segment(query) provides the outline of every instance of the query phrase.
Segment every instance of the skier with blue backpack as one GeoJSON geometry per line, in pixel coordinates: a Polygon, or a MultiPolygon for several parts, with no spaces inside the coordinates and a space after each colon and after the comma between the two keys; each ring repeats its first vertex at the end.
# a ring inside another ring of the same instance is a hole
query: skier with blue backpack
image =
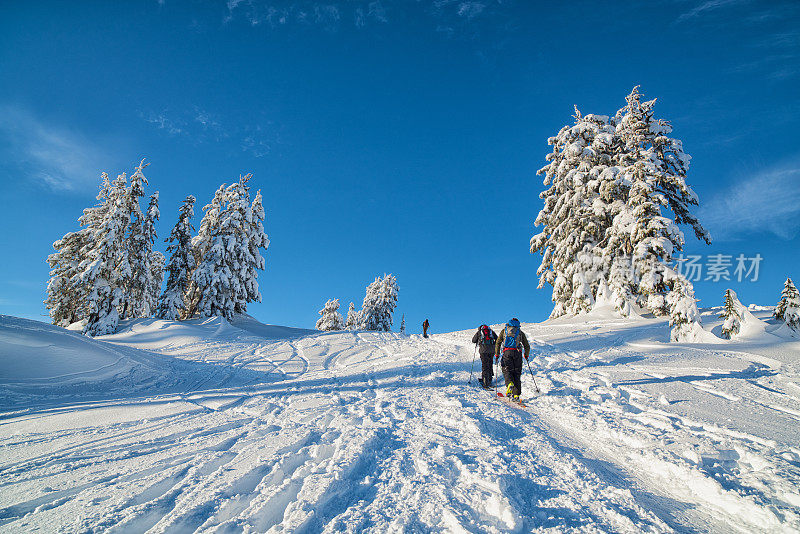
{"type": "Polygon", "coordinates": [[[506,395],[514,401],[519,401],[521,390],[522,359],[523,355],[520,349],[520,344],[524,350],[524,359],[528,360],[530,353],[530,346],[517,318],[512,318],[500,333],[495,344],[495,363],[501,359],[501,351],[502,353],[501,368],[504,376],[506,387],[506,395]]]}

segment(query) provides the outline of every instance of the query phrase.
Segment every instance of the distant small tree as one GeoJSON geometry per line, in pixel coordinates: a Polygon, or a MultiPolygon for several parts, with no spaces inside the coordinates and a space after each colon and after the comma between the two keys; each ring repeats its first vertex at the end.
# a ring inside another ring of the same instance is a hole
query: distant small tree
{"type": "Polygon", "coordinates": [[[697,335],[702,329],[700,325],[700,315],[697,306],[692,285],[679,275],[678,279],[674,281],[672,290],[667,294],[666,303],[670,311],[671,342],[689,342],[696,341],[697,335]]]}
{"type": "Polygon", "coordinates": [[[775,308],[773,316],[778,320],[783,321],[788,303],[788,299],[791,294],[796,294],[797,290],[791,278],[787,278],[782,292],[780,301],[775,308]]]}
{"type": "Polygon", "coordinates": [[[743,307],[733,290],[727,289],[725,293],[723,311],[720,316],[724,321],[722,328],[722,336],[727,339],[730,339],[738,334],[741,328],[742,315],[741,311],[743,307]]]}
{"type": "MultiPolygon", "coordinates": [[[[781,308],[780,318],[791,328],[795,330],[800,330],[800,294],[791,279],[787,279],[783,292],[781,302],[779,306],[783,305],[781,308]]],[[[776,316],[778,311],[776,307],[776,316]]]]}
{"type": "Polygon", "coordinates": [[[390,331],[393,323],[392,316],[396,306],[398,292],[398,288],[395,277],[391,274],[387,274],[382,278],[376,278],[374,282],[367,287],[365,296],[360,314],[360,327],[366,330],[381,331],[390,331]]]}
{"type": "Polygon", "coordinates": [[[402,316],[400,329],[400,333],[403,334],[405,333],[405,326],[404,313],[402,316]]]}
{"type": "Polygon", "coordinates": [[[332,299],[327,301],[323,309],[319,311],[320,317],[316,324],[315,329],[322,331],[335,331],[342,330],[345,324],[343,319],[338,310],[340,305],[338,299],[332,299]]]}
{"type": "Polygon", "coordinates": [[[360,323],[359,314],[355,309],[353,302],[350,302],[348,310],[347,315],[345,326],[346,329],[351,330],[357,329],[360,323]]]}

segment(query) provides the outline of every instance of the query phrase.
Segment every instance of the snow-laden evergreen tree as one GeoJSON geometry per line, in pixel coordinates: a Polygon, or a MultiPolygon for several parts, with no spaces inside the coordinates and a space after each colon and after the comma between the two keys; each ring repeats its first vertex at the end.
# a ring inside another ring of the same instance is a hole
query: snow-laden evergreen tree
{"type": "Polygon", "coordinates": [[[130,224],[126,230],[125,255],[123,261],[119,267],[124,294],[120,310],[121,319],[140,317],[139,313],[144,305],[143,301],[147,286],[150,269],[149,262],[149,254],[152,249],[152,244],[148,247],[144,233],[146,216],[140,207],[140,200],[145,194],[145,187],[149,183],[143,171],[149,164],[142,159],[130,178],[130,182],[124,202],[130,218],[130,224]]]}
{"type": "Polygon", "coordinates": [[[698,204],[697,196],[688,185],[685,179],[691,157],[683,152],[682,143],[666,136],[673,130],[669,122],[653,117],[654,100],[643,102],[636,86],[626,100],[626,105],[618,111],[614,119],[617,148],[613,163],[619,167],[622,182],[629,185],[624,209],[614,217],[609,234],[608,249],[630,251],[634,278],[638,278],[638,303],[657,315],[665,315],[668,311],[665,295],[671,288],[666,285],[664,267],[672,262],[673,254],[683,249],[684,237],[677,223],[690,224],[699,240],[710,243],[707,232],[689,211],[689,206],[698,204]],[[674,218],[669,216],[669,210],[674,214],[674,218]]]}
{"type": "Polygon", "coordinates": [[[234,299],[232,283],[233,273],[230,271],[227,246],[229,227],[223,227],[225,207],[226,184],[222,184],[217,190],[211,203],[203,207],[204,213],[197,235],[193,240],[192,245],[196,255],[199,259],[197,267],[191,275],[190,304],[188,316],[192,316],[196,313],[203,317],[222,316],[228,319],[232,318],[234,307],[234,299]]]}
{"type": "Polygon", "coordinates": [[[321,331],[336,331],[344,329],[345,324],[344,320],[338,310],[340,305],[338,299],[332,299],[327,301],[323,309],[319,311],[320,318],[317,322],[315,328],[321,331]]]}
{"type": "Polygon", "coordinates": [[[149,279],[149,283],[146,301],[151,312],[146,315],[142,317],[149,317],[153,316],[157,313],[158,307],[159,297],[161,293],[164,277],[166,258],[163,253],[154,250],[151,255],[150,262],[151,271],[149,279]]]}
{"type": "Polygon", "coordinates": [[[360,328],[365,330],[382,331],[390,331],[393,322],[392,317],[397,302],[398,288],[395,276],[386,273],[383,278],[378,278],[366,288],[366,293],[360,314],[360,328]]]}
{"type": "Polygon", "coordinates": [[[354,330],[359,328],[360,322],[359,313],[355,309],[354,303],[350,302],[348,310],[345,324],[345,328],[349,330],[354,330]]]}
{"type": "MultiPolygon", "coordinates": [[[[131,230],[129,234],[129,242],[131,273],[127,297],[128,301],[127,312],[127,317],[139,318],[152,316],[156,310],[161,281],[164,273],[158,271],[158,265],[153,264],[154,258],[161,262],[160,266],[163,270],[163,254],[159,259],[155,254],[152,249],[157,236],[155,226],[160,216],[158,205],[159,193],[155,192],[151,195],[148,208],[145,214],[136,215],[136,209],[132,213],[131,230]],[[153,295],[154,287],[158,291],[153,295]]],[[[137,173],[141,174],[141,168],[137,168],[137,173]]]]}
{"type": "Polygon", "coordinates": [[[727,339],[731,339],[739,333],[741,329],[742,317],[742,312],[743,306],[738,299],[736,294],[733,290],[727,289],[724,296],[723,310],[719,317],[724,319],[721,332],[722,336],[727,339]]]}
{"type": "Polygon", "coordinates": [[[547,156],[548,164],[536,173],[545,175],[544,185],[550,187],[540,195],[545,205],[538,215],[535,224],[544,228],[530,240],[531,253],[540,252],[543,257],[538,272],[540,289],[546,282],[553,286],[552,299],[555,305],[550,317],[586,312],[593,306],[593,294],[603,268],[602,250],[600,246],[604,238],[604,232],[610,221],[610,210],[606,203],[610,191],[606,190],[601,195],[602,177],[607,172],[611,161],[611,144],[613,140],[613,127],[606,116],[583,114],[575,107],[575,125],[562,128],[558,135],[547,140],[554,148],[547,156]]]}
{"type": "Polygon", "coordinates": [[[667,295],[666,300],[670,315],[671,337],[671,342],[696,342],[702,339],[703,330],[700,324],[700,315],[696,304],[697,300],[694,296],[693,286],[686,278],[673,272],[667,271],[667,275],[672,289],[667,295]]]}
{"type": "Polygon", "coordinates": [[[401,320],[400,333],[403,334],[405,333],[405,324],[404,315],[403,313],[401,320]]]}
{"type": "Polygon", "coordinates": [[[545,201],[535,223],[545,228],[531,240],[531,252],[541,252],[543,257],[539,272],[541,288],[546,282],[553,286],[554,307],[551,317],[582,312],[591,308],[601,280],[605,280],[616,309],[626,316],[633,313],[635,305],[640,305],[659,315],[670,312],[670,306],[665,297],[675,287],[667,282],[676,278],[666,270],[675,252],[683,248],[683,235],[677,224],[690,224],[698,238],[708,242],[708,235],[688,209],[697,203],[697,197],[685,181],[690,157],[683,152],[681,142],[667,136],[671,131],[670,123],[653,117],[654,100],[642,103],[637,86],[626,99],[627,104],[611,119],[598,115],[582,115],[576,110],[574,126],[565,126],[549,143],[555,148],[547,157],[549,163],[539,171],[549,188],[539,196],[545,201]]]}
{"type": "MultiPolygon", "coordinates": [[[[791,279],[787,278],[779,306],[783,304],[779,319],[780,318],[791,328],[800,331],[800,294],[791,279]]],[[[778,311],[776,307],[776,316],[778,311]]]]}
{"type": "Polygon", "coordinates": [[[199,259],[197,268],[192,275],[192,285],[190,291],[190,314],[197,312],[202,317],[218,315],[230,320],[234,313],[245,313],[249,302],[261,300],[257,279],[257,271],[264,268],[265,263],[260,249],[268,247],[269,241],[263,228],[264,212],[260,190],[251,205],[248,182],[252,175],[240,176],[239,181],[229,186],[223,185],[218,190],[211,204],[203,208],[206,212],[200,225],[198,236],[193,242],[195,256],[199,259]]]}
{"type": "Polygon", "coordinates": [[[791,278],[786,279],[781,295],[781,299],[775,308],[773,316],[778,320],[783,321],[785,318],[785,313],[790,295],[795,294],[798,292],[791,278]]]}
{"type": "Polygon", "coordinates": [[[86,324],[83,330],[85,334],[93,336],[112,333],[116,330],[119,319],[118,307],[123,301],[125,276],[129,273],[125,243],[125,233],[130,221],[127,199],[127,176],[123,173],[117,177],[104,202],[104,207],[96,212],[92,212],[88,218],[91,222],[88,227],[92,235],[80,267],[80,280],[87,292],[86,299],[86,324]]]}
{"type": "Polygon", "coordinates": [[[186,311],[186,303],[185,299],[189,288],[189,277],[195,266],[195,259],[191,247],[192,234],[195,230],[190,221],[194,216],[194,205],[196,201],[194,196],[188,195],[180,207],[178,221],[165,241],[169,244],[167,248],[170,258],[166,268],[168,275],[167,284],[159,302],[158,317],[169,320],[178,320],[183,318],[186,311]]]}
{"type": "Polygon", "coordinates": [[[44,302],[49,312],[53,324],[65,327],[84,318],[85,294],[84,288],[79,279],[79,268],[84,250],[88,246],[91,234],[87,229],[82,229],[76,232],[71,232],[52,244],[56,252],[49,255],[47,260],[51,268],[49,281],[47,287],[47,297],[44,302]]]}

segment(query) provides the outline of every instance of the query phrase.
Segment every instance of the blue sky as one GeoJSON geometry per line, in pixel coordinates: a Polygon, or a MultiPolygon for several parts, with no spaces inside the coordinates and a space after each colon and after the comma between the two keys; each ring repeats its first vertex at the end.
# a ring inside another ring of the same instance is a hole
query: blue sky
{"type": "Polygon", "coordinates": [[[483,0],[207,1],[143,2],[8,2],[0,19],[0,248],[0,313],[46,320],[43,301],[52,242],[76,226],[81,210],[94,202],[100,171],[129,173],[139,158],[148,157],[149,191],[160,190],[162,216],[158,229],[162,239],[175,222],[180,201],[189,193],[205,205],[219,184],[253,171],[252,186],[263,191],[270,245],[260,283],[264,300],[249,311],[264,322],[311,327],[326,299],[339,297],[344,311],[351,300],[359,306],[367,284],[386,271],[396,274],[401,289],[395,327],[404,313],[411,332],[428,316],[434,331],[461,329],[516,316],[525,322],[545,319],[551,308],[549,288],[536,289],[539,258],[527,252],[543,186],[535,173],[545,162],[547,139],[572,120],[574,103],[585,113],[614,114],[635,84],[649,98],[658,98],[656,116],[669,120],[693,160],[688,179],[702,200],[698,214],[716,240],[706,247],[687,234],[687,254],[762,256],[758,281],[700,281],[695,284],[701,306],[718,305],[727,286],[736,290],[744,303],[775,304],[785,277],[800,278],[800,148],[795,126],[800,117],[800,7],[796,2],[712,1],[543,2],[483,0]]]}

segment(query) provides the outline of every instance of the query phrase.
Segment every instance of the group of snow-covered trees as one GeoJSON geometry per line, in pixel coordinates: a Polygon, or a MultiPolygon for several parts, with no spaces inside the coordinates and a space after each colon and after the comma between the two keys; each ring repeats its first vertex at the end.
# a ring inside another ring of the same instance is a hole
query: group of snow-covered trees
{"type": "Polygon", "coordinates": [[[393,314],[397,304],[398,290],[399,290],[395,276],[386,273],[383,278],[377,277],[366,289],[366,294],[360,311],[356,311],[354,304],[350,302],[346,320],[344,320],[339,312],[339,299],[328,300],[323,309],[319,311],[320,317],[316,324],[316,330],[329,331],[347,329],[357,330],[390,331],[393,323],[393,314]]]}
{"type": "MultiPolygon", "coordinates": [[[[755,320],[747,311],[745,307],[739,300],[735,292],[731,289],[727,289],[724,296],[723,308],[719,318],[724,319],[721,330],[721,336],[727,339],[733,339],[741,332],[743,324],[749,314],[749,320],[755,320]]],[[[800,294],[791,279],[787,278],[779,302],[774,310],[773,317],[794,332],[800,332],[800,294]]]]}
{"type": "Polygon", "coordinates": [[[159,217],[158,192],[152,193],[147,209],[142,211],[139,201],[148,182],[143,172],[147,164],[142,161],[128,180],[123,172],[112,183],[103,172],[97,206],[85,209],[79,220],[82,229],[67,234],[53,245],[56,251],[47,258],[51,268],[45,303],[54,324],[65,326],[84,320],[84,333],[94,336],[115,332],[120,319],[156,316],[168,319],[217,315],[230,319],[234,313],[244,313],[248,302],[260,300],[256,271],[265,267],[260,250],[270,244],[263,227],[264,213],[260,191],[251,204],[248,185],[249,173],[230,186],[223,184],[205,210],[198,235],[192,238],[195,197],[187,197],[180,209],[178,222],[168,238],[170,259],[166,266],[164,255],[152,249],[156,239],[155,224],[159,217]],[[168,274],[166,288],[162,295],[161,288],[165,269],[168,274]]]}
{"type": "Polygon", "coordinates": [[[690,225],[698,239],[710,243],[709,235],[690,210],[699,200],[685,180],[691,157],[684,153],[681,141],[669,137],[672,128],[668,122],[654,117],[655,100],[643,101],[636,86],[626,99],[626,105],[612,117],[601,115],[583,115],[575,108],[575,124],[564,128],[547,142],[554,148],[547,156],[548,164],[537,172],[545,176],[544,185],[549,186],[540,196],[545,203],[535,222],[543,230],[531,239],[530,251],[542,253],[542,261],[538,271],[540,288],[547,283],[553,287],[552,298],[555,306],[550,316],[574,315],[591,309],[599,297],[624,315],[633,314],[635,305],[658,315],[671,315],[672,340],[689,340],[696,337],[699,328],[699,316],[691,282],[670,267],[675,253],[683,249],[684,237],[677,224],[690,225]]]}
{"type": "Polygon", "coordinates": [[[47,258],[51,268],[45,303],[55,324],[66,325],[79,321],[85,321],[84,332],[90,335],[108,334],[115,331],[119,320],[123,319],[150,316],[155,309],[161,288],[164,256],[152,248],[156,237],[155,224],[159,217],[158,192],[152,193],[147,210],[142,212],[140,200],[148,183],[143,171],[147,164],[142,160],[128,181],[125,173],[120,174],[112,183],[105,172],[102,176],[97,206],[85,209],[79,220],[82,229],[67,234],[53,245],[56,251],[47,258]]]}

